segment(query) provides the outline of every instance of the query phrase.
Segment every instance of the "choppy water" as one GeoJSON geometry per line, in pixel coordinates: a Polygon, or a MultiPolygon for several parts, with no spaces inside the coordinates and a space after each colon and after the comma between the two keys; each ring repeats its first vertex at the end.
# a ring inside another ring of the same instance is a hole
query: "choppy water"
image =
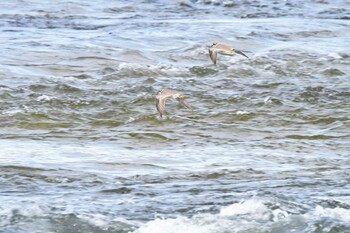
{"type": "Polygon", "coordinates": [[[95,1],[67,0],[56,2],[46,0],[0,1],[0,78],[0,233],[45,232],[73,233],[82,232],[193,233],[254,232],[350,232],[350,38],[350,4],[347,0],[267,1],[160,1],[95,1]],[[195,110],[187,111],[174,101],[167,102],[167,116],[160,120],[154,105],[154,95],[161,87],[182,91],[195,110]],[[219,56],[217,66],[211,64],[207,49],[215,41],[233,46],[244,51],[251,58],[219,56]]]}

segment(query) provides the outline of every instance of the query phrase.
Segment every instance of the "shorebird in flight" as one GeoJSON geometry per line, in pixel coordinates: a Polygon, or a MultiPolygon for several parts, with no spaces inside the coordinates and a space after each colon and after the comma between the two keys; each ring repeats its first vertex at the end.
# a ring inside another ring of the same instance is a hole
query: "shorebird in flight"
{"type": "Polygon", "coordinates": [[[190,110],[192,109],[190,105],[184,101],[184,97],[185,98],[182,93],[177,91],[167,89],[163,89],[159,91],[156,96],[156,106],[158,112],[159,112],[161,119],[165,112],[165,102],[167,98],[172,97],[180,102],[185,108],[190,110]]]}
{"type": "Polygon", "coordinates": [[[246,55],[241,51],[233,48],[229,46],[220,44],[218,43],[213,43],[212,46],[209,47],[209,54],[211,59],[214,64],[216,64],[217,59],[217,55],[219,52],[219,54],[232,56],[237,53],[248,58],[248,56],[246,55]]]}

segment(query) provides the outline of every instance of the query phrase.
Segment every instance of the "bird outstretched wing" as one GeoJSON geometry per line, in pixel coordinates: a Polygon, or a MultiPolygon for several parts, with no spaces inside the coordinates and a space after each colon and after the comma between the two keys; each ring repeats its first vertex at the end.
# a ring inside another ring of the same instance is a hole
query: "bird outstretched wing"
{"type": "Polygon", "coordinates": [[[191,104],[190,106],[187,102],[184,101],[184,97],[180,97],[182,98],[177,98],[177,99],[186,109],[191,110],[192,110],[191,104]]]}
{"type": "Polygon", "coordinates": [[[239,54],[247,58],[250,58],[248,56],[241,51],[236,49],[232,49],[235,53],[239,54]]]}
{"type": "Polygon", "coordinates": [[[159,112],[161,118],[164,115],[165,111],[165,102],[167,97],[161,96],[156,96],[156,107],[158,112],[159,112]]]}
{"type": "Polygon", "coordinates": [[[211,59],[214,64],[216,64],[217,57],[217,53],[215,49],[213,48],[209,48],[209,54],[211,59]]]}

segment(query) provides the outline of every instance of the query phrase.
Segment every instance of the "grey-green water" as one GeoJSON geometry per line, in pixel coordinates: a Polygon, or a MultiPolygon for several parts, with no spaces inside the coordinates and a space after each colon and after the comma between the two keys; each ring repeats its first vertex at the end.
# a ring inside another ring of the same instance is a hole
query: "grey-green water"
{"type": "Polygon", "coordinates": [[[48,1],[22,1],[0,2],[0,79],[0,232],[153,232],[209,232],[350,232],[350,156],[350,49],[350,4],[346,1],[138,1],[134,2],[101,0],[89,3],[78,0],[54,2],[48,1]],[[168,100],[166,118],[160,119],[155,107],[154,96],[162,87],[183,91],[194,111],[187,111],[175,101],[168,100]],[[244,51],[250,58],[219,56],[217,66],[211,64],[207,48],[214,42],[220,42],[244,51]]]}

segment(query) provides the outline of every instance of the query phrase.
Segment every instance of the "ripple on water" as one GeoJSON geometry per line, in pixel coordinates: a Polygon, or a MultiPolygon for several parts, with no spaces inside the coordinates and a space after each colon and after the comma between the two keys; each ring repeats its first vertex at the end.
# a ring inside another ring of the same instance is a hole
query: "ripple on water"
{"type": "Polygon", "coordinates": [[[346,74],[345,73],[338,69],[334,68],[329,68],[324,70],[323,69],[322,74],[323,74],[327,77],[341,76],[346,74]]]}
{"type": "Polygon", "coordinates": [[[128,133],[128,134],[131,138],[138,139],[142,139],[155,140],[160,141],[158,140],[165,141],[172,141],[176,140],[176,138],[172,138],[168,136],[168,137],[163,134],[158,133],[144,132],[145,133],[140,132],[136,132],[134,133],[128,133]]]}
{"type": "MultiPolygon", "coordinates": [[[[31,187],[33,183],[42,183],[42,189],[45,189],[45,185],[58,184],[65,184],[71,188],[75,186],[83,183],[89,186],[93,186],[101,184],[102,180],[98,177],[93,175],[83,178],[82,174],[77,174],[70,170],[58,169],[46,169],[34,167],[16,166],[2,166],[1,177],[12,180],[11,182],[18,184],[27,185],[31,187]]],[[[16,190],[16,187],[11,188],[16,190]]]]}
{"type": "Polygon", "coordinates": [[[323,135],[319,134],[321,135],[288,135],[287,138],[302,140],[324,140],[338,138],[346,137],[349,135],[339,136],[323,135]]]}
{"type": "Polygon", "coordinates": [[[217,73],[218,71],[207,67],[195,66],[194,66],[189,69],[191,73],[195,74],[193,75],[202,76],[211,76],[217,73]]]}

